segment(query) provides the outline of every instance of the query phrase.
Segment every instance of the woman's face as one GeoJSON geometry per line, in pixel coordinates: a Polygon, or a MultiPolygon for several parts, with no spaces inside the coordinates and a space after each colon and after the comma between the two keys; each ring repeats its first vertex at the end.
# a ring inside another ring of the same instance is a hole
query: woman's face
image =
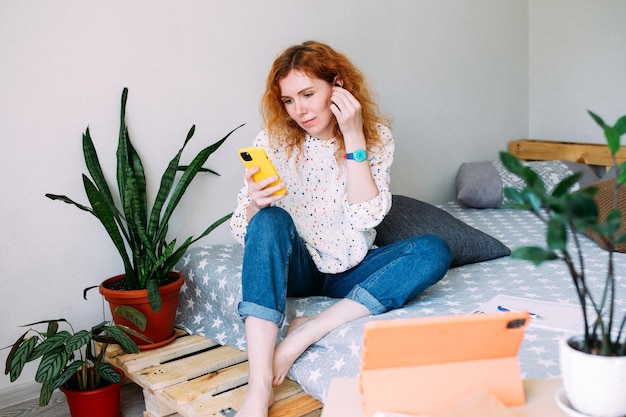
{"type": "Polygon", "coordinates": [[[281,93],[281,99],[289,116],[304,130],[310,135],[316,138],[324,140],[331,139],[334,135],[334,127],[337,121],[330,108],[333,89],[329,83],[318,78],[311,78],[303,72],[292,70],[287,76],[279,81],[281,93]]]}

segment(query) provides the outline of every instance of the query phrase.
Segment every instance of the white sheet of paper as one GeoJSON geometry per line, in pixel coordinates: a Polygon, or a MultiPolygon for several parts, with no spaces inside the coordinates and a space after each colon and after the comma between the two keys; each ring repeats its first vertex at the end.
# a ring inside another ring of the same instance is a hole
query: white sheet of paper
{"type": "MultiPolygon", "coordinates": [[[[584,324],[581,307],[577,305],[543,301],[507,295],[499,294],[487,302],[480,305],[469,314],[494,313],[501,311],[497,308],[501,306],[514,311],[527,311],[539,316],[538,318],[532,318],[530,325],[533,326],[577,333],[582,333],[584,328],[584,324]]],[[[590,323],[594,320],[597,315],[590,313],[590,323]]]]}

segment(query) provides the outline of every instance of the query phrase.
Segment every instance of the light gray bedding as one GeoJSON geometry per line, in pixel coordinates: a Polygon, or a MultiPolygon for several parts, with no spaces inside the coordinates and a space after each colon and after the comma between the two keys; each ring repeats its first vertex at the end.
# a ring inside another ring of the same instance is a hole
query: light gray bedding
{"type": "MultiPolygon", "coordinates": [[[[576,304],[575,293],[565,266],[558,262],[547,263],[537,268],[527,262],[504,257],[497,259],[452,268],[442,280],[402,308],[379,316],[373,316],[354,321],[336,329],[306,351],[293,366],[289,376],[298,382],[310,394],[323,402],[327,395],[331,379],[335,377],[358,377],[364,323],[372,320],[466,314],[499,294],[560,303],[576,304]]],[[[238,244],[198,247],[191,249],[177,267],[187,278],[180,297],[177,325],[190,333],[202,335],[223,344],[246,350],[243,324],[237,314],[236,307],[241,298],[240,284],[242,248],[238,244]]],[[[534,244],[543,244],[544,227],[531,213],[512,209],[469,209],[452,202],[439,207],[466,223],[498,239],[511,248],[534,244]]],[[[557,340],[568,333],[538,327],[532,324],[527,330],[518,356],[523,378],[546,378],[559,376],[557,340]]],[[[582,237],[592,288],[597,292],[603,286],[607,262],[606,252],[586,237],[582,237]]],[[[284,337],[290,319],[295,316],[316,314],[336,301],[322,296],[288,300],[286,320],[279,337],[284,337]]],[[[618,278],[619,307],[626,310],[626,254],[616,254],[618,278]]]]}

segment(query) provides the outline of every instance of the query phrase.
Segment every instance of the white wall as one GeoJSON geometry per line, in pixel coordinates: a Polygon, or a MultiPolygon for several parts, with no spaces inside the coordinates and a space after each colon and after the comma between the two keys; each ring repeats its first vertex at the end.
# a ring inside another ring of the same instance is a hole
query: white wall
{"type": "Polygon", "coordinates": [[[622,0],[603,0],[599,1],[581,0],[529,0],[530,64],[530,107],[529,137],[589,142],[606,143],[602,132],[588,114],[587,109],[597,113],[608,123],[613,123],[626,112],[626,2],[622,0]]]}
{"type": "MultiPolygon", "coordinates": [[[[573,15],[592,12],[586,1],[528,0],[392,0],[321,0],[306,4],[287,0],[191,1],[0,0],[0,188],[4,194],[0,212],[0,229],[4,238],[0,258],[5,269],[0,294],[0,347],[13,342],[20,332],[18,325],[46,318],[66,317],[81,328],[101,319],[102,303],[95,291],[87,302],[81,299],[82,290],[123,269],[108,239],[93,218],[66,205],[43,198],[46,192],[64,193],[84,202],[80,173],[85,171],[80,148],[81,134],[88,124],[106,172],[113,174],[121,87],[130,87],[127,118],[134,143],[143,157],[153,189],[162,169],[179,146],[192,123],[197,125],[194,150],[207,145],[240,123],[246,123],[207,164],[223,176],[202,178],[191,191],[173,227],[187,236],[233,208],[242,172],[234,150],[249,143],[259,128],[258,104],[269,65],[283,48],[310,38],[325,41],[348,54],[370,77],[379,94],[383,110],[393,115],[397,149],[393,173],[394,192],[411,195],[433,203],[454,199],[454,175],[461,161],[493,160],[510,139],[529,136],[529,92],[532,99],[530,133],[567,134],[570,120],[560,122],[555,133],[540,128],[555,119],[533,109],[555,105],[536,93],[545,72],[554,83],[564,67],[553,59],[560,47],[543,38],[564,31],[575,37],[577,26],[561,19],[561,8],[573,15]],[[529,38],[532,61],[529,91],[529,38]]],[[[606,28],[620,9],[617,1],[607,2],[585,27],[596,35],[590,44],[625,34],[626,27],[606,28]]],[[[575,93],[586,81],[578,76],[554,91],[552,98],[575,93]]],[[[584,61],[591,50],[605,60],[609,51],[580,48],[575,41],[569,45],[570,53],[584,61]]],[[[590,67],[589,73],[609,77],[608,85],[625,86],[617,68],[610,75],[590,67]]],[[[203,243],[232,242],[225,226],[203,243]]],[[[615,97],[605,110],[597,93],[597,110],[603,114],[620,112],[615,97]]],[[[558,108],[575,113],[567,99],[558,99],[558,108]]],[[[8,378],[0,378],[0,389],[9,386],[8,378]]],[[[0,351],[0,361],[5,361],[6,351],[0,351]]]]}

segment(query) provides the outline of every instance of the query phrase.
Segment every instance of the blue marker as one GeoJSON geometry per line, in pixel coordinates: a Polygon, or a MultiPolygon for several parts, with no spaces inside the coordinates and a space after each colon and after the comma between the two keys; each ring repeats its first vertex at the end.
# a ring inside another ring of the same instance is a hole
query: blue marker
{"type": "MultiPolygon", "coordinates": [[[[498,311],[506,312],[510,312],[515,311],[517,310],[512,310],[503,306],[499,306],[497,307],[498,311]]],[[[529,312],[530,317],[533,319],[542,319],[542,317],[537,314],[529,312]]],[[[517,311],[519,311],[518,309],[517,311]]]]}

